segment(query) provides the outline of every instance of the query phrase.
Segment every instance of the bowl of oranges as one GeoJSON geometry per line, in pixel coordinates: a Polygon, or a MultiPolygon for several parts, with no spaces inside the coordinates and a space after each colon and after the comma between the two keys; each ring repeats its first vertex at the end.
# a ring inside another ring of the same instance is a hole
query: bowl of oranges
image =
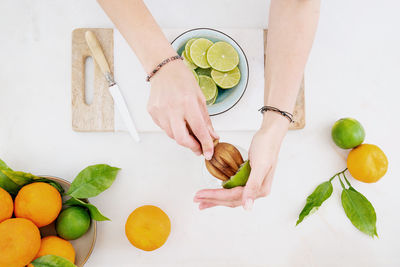
{"type": "Polygon", "coordinates": [[[109,220],[93,205],[87,199],[97,195],[109,187],[114,180],[119,169],[103,164],[89,166],[79,173],[72,183],[66,180],[51,176],[38,176],[28,173],[13,171],[0,159],[0,252],[0,266],[28,266],[32,267],[51,266],[69,267],[76,266],[83,266],[88,259],[94,247],[96,239],[96,222],[109,220]],[[92,186],[96,183],[96,187],[92,186]]]}

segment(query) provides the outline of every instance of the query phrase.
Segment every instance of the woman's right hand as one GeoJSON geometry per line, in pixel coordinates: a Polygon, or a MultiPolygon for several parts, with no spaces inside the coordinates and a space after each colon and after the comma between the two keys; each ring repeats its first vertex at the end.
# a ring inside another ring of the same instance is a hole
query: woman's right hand
{"type": "Polygon", "coordinates": [[[213,139],[219,138],[214,130],[208,113],[204,96],[193,74],[181,60],[175,60],[163,66],[151,79],[151,91],[148,103],[148,111],[157,125],[166,132],[169,137],[173,139],[180,145],[189,148],[197,155],[203,154],[206,159],[211,159],[214,150],[213,139]],[[198,140],[198,142],[190,132],[190,129],[198,140]]]}

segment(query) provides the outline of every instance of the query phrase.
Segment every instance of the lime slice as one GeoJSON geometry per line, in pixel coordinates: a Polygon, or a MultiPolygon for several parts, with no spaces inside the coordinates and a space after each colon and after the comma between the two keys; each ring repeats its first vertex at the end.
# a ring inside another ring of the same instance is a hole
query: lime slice
{"type": "Polygon", "coordinates": [[[227,72],[221,72],[214,69],[211,72],[211,76],[215,83],[220,87],[224,89],[228,89],[233,87],[237,85],[239,83],[241,76],[240,71],[238,67],[236,67],[232,70],[227,72]]]}
{"type": "Polygon", "coordinates": [[[197,40],[197,38],[193,38],[189,40],[188,40],[185,46],[185,49],[184,49],[186,53],[187,57],[188,60],[193,63],[191,58],[190,57],[190,47],[195,40],[197,40]]]}
{"type": "Polygon", "coordinates": [[[213,68],[219,71],[225,72],[233,70],[237,66],[239,62],[239,57],[237,51],[229,44],[225,42],[217,42],[208,49],[207,54],[207,60],[209,64],[213,68]]]}
{"type": "Polygon", "coordinates": [[[187,55],[185,51],[185,49],[182,53],[182,55],[181,55],[183,58],[184,63],[191,69],[192,69],[192,70],[197,68],[197,66],[190,61],[187,57],[187,55]]]}
{"type": "Polygon", "coordinates": [[[203,75],[199,75],[199,85],[206,99],[206,104],[209,105],[213,104],[215,102],[218,91],[217,87],[215,83],[210,77],[203,75]]]}
{"type": "Polygon", "coordinates": [[[210,40],[203,38],[199,38],[192,43],[190,47],[190,58],[192,59],[193,63],[202,68],[209,68],[210,66],[207,61],[207,51],[213,44],[210,40]]]}
{"type": "Polygon", "coordinates": [[[192,72],[195,77],[196,80],[199,84],[199,79],[198,74],[194,71],[196,70],[191,69],[192,72]]]}
{"type": "Polygon", "coordinates": [[[248,160],[241,165],[241,166],[234,176],[232,176],[229,180],[222,183],[223,188],[230,189],[238,186],[242,186],[246,185],[248,179],[250,174],[251,168],[248,160]]]}
{"type": "Polygon", "coordinates": [[[209,68],[205,69],[201,68],[197,68],[196,71],[197,74],[199,75],[203,75],[211,77],[211,70],[213,69],[209,68]]]}

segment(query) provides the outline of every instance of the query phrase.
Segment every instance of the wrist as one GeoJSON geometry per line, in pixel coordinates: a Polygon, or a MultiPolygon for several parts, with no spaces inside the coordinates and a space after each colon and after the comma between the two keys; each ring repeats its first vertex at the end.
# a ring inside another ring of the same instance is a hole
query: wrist
{"type": "Polygon", "coordinates": [[[290,123],[288,119],[280,114],[275,112],[264,112],[263,114],[263,118],[260,130],[265,131],[272,131],[279,135],[284,136],[288,130],[289,126],[290,123]]]}

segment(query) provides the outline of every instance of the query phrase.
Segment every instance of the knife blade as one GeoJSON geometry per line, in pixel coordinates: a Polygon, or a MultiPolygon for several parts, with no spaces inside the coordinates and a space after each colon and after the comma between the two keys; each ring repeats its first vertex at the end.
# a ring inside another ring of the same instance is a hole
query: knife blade
{"type": "Polygon", "coordinates": [[[138,142],[141,141],[137,130],[134,124],[123,96],[118,86],[114,80],[113,74],[111,72],[107,61],[105,57],[100,43],[95,34],[91,31],[87,31],[85,34],[86,41],[91,52],[92,56],[100,68],[105,77],[109,84],[109,91],[120,114],[122,118],[124,123],[133,139],[138,142]]]}

